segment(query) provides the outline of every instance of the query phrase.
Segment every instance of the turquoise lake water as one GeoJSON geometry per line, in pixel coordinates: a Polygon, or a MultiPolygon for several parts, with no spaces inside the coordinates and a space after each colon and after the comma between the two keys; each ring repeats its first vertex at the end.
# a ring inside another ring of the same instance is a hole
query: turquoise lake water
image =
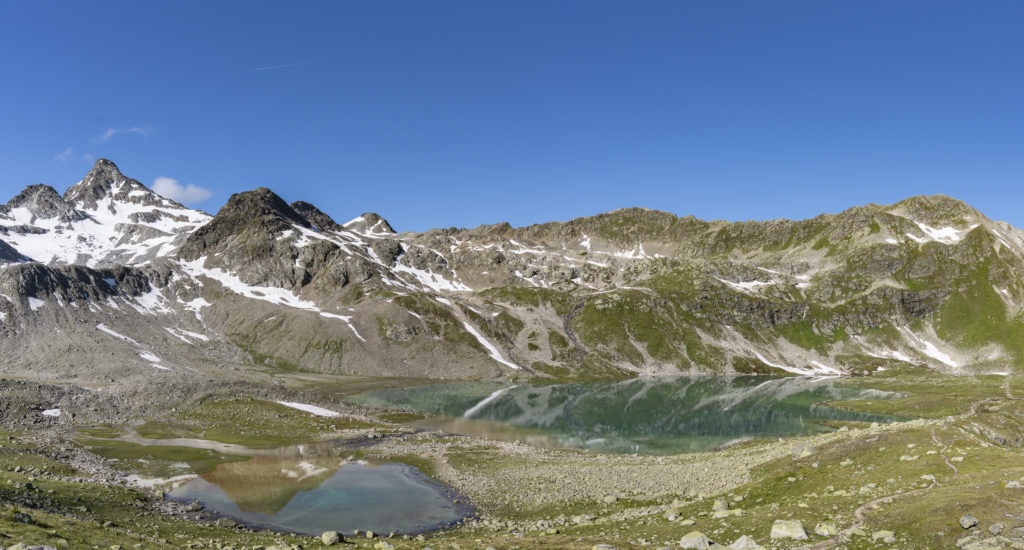
{"type": "Polygon", "coordinates": [[[371,391],[352,398],[362,404],[405,408],[430,415],[428,419],[416,424],[444,429],[457,433],[528,442],[538,445],[592,449],[601,452],[663,454],[706,451],[742,439],[789,436],[829,431],[824,421],[893,421],[894,417],[841,410],[821,404],[829,400],[890,399],[894,394],[844,385],[841,378],[826,378],[742,376],[738,377],[651,377],[621,381],[543,385],[499,385],[487,383],[457,383],[371,391]]]}
{"type": "Polygon", "coordinates": [[[448,525],[466,516],[469,507],[456,504],[454,496],[414,467],[399,463],[370,465],[333,458],[281,457],[253,457],[249,461],[221,464],[213,471],[190,481],[170,493],[171,498],[187,501],[199,501],[209,510],[250,525],[315,536],[329,530],[350,533],[357,529],[385,534],[392,532],[413,534],[448,525]]]}

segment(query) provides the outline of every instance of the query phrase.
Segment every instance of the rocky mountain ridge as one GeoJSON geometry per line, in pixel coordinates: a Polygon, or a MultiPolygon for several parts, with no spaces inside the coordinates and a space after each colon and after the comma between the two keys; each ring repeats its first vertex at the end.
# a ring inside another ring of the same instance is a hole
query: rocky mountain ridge
{"type": "Polygon", "coordinates": [[[38,378],[69,377],[88,383],[118,384],[153,377],[232,378],[304,371],[344,374],[458,378],[545,377],[563,379],[685,373],[790,373],[816,375],[871,372],[901,363],[965,374],[1015,371],[1024,360],[1024,233],[947,196],[914,197],[893,205],[868,205],[803,221],[723,222],[634,208],[574,220],[516,228],[507,224],[400,234],[373,212],[340,224],[309,202],[288,203],[266,188],[235,194],[215,216],[186,208],[125,177],[111,161],[103,160],[62,196],[48,186],[30,186],[0,208],[0,342],[4,372],[38,378]]]}

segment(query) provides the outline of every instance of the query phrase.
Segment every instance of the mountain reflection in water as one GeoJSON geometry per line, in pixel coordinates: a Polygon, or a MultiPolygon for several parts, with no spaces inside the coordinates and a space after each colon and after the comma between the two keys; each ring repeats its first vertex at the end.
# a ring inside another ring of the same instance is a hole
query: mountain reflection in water
{"type": "Polygon", "coordinates": [[[333,454],[328,446],[303,446],[282,449],[280,456],[256,456],[244,462],[225,463],[173,491],[171,498],[202,502],[207,509],[248,524],[316,536],[326,530],[349,532],[357,529],[387,532],[414,533],[449,524],[465,516],[468,510],[458,506],[442,487],[411,466],[397,463],[375,465],[349,461],[333,454]]]}
{"type": "Polygon", "coordinates": [[[736,377],[677,377],[646,377],[621,381],[502,387],[484,383],[459,383],[366,392],[353,398],[363,404],[405,407],[431,416],[415,424],[440,428],[454,432],[507,440],[519,440],[542,446],[563,446],[623,453],[667,453],[704,451],[741,439],[788,436],[829,431],[824,421],[892,421],[896,417],[848,411],[822,405],[824,401],[893,398],[895,394],[844,385],[841,378],[740,376],[736,377]]]}

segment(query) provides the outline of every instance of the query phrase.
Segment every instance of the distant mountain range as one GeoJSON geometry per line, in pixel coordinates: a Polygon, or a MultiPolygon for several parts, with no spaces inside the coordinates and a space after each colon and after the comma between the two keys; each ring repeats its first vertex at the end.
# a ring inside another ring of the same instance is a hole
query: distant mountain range
{"type": "Polygon", "coordinates": [[[958,373],[1011,372],[1024,365],[1024,232],[946,196],[917,196],[889,206],[869,205],[807,220],[729,223],[632,208],[569,221],[515,228],[508,224],[396,234],[386,220],[370,212],[341,224],[309,202],[287,203],[267,188],[235,194],[214,217],[160,196],[102,159],[62,196],[44,184],[28,187],[0,209],[0,366],[9,375],[110,383],[166,377],[234,379],[285,372],[486,379],[506,377],[589,378],[681,373],[792,373],[822,375],[871,372],[903,363],[958,373]]]}

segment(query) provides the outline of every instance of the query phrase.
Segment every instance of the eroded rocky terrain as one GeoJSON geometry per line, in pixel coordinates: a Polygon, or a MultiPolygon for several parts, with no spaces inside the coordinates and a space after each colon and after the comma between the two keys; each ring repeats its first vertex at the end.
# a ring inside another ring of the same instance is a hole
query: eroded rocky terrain
{"type": "Polygon", "coordinates": [[[121,174],[111,161],[103,160],[62,196],[48,186],[31,186],[0,208],[0,348],[6,373],[126,384],[185,378],[237,378],[238,370],[303,370],[323,373],[473,379],[532,377],[589,379],[643,374],[784,372],[818,374],[871,372],[892,361],[954,373],[1003,372],[1024,362],[1020,312],[1024,297],[1024,233],[945,196],[915,197],[890,206],[870,205],[802,221],[710,222],[645,209],[625,209],[592,217],[519,228],[507,224],[398,234],[377,214],[365,214],[341,224],[308,202],[288,204],[267,188],[237,194],[214,216],[185,208],[121,174]]]}

